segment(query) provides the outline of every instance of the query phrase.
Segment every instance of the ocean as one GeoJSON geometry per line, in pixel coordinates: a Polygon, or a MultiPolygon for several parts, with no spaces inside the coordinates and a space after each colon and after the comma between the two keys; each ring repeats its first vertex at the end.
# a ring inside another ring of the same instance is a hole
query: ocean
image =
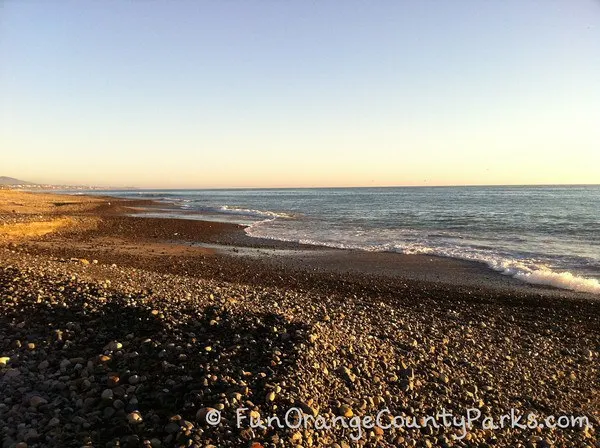
{"type": "Polygon", "coordinates": [[[260,189],[95,191],[90,193],[130,198],[146,198],[164,202],[170,216],[234,222],[247,225],[246,231],[249,236],[347,249],[396,252],[406,254],[427,254],[485,263],[491,269],[527,282],[600,294],[600,185],[589,186],[396,187],[380,188],[260,189]]]}

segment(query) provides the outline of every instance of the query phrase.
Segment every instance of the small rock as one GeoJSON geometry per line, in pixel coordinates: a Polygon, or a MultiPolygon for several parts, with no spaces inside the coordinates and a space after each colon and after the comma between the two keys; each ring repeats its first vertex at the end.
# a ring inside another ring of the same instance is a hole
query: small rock
{"type": "Polygon", "coordinates": [[[341,416],[348,418],[353,417],[354,414],[353,411],[350,406],[346,405],[347,404],[342,404],[339,409],[339,412],[341,416]]]}
{"type": "Polygon", "coordinates": [[[123,344],[117,341],[111,341],[111,342],[107,344],[104,348],[104,350],[117,351],[123,348],[123,344]]]}
{"type": "Polygon", "coordinates": [[[127,415],[127,420],[129,424],[138,424],[142,422],[143,420],[142,416],[141,415],[138,411],[134,411],[127,415]]]}
{"type": "Polygon", "coordinates": [[[112,400],[114,395],[112,390],[110,389],[106,389],[102,392],[101,397],[104,401],[105,400],[109,401],[112,400]]]}
{"type": "Polygon", "coordinates": [[[174,422],[171,422],[167,424],[164,429],[166,433],[173,434],[179,431],[180,427],[179,424],[178,424],[174,422]]]}
{"type": "Polygon", "coordinates": [[[303,412],[314,417],[316,417],[317,416],[319,411],[318,407],[313,406],[306,402],[300,401],[296,404],[301,408],[303,412]]]}
{"type": "Polygon", "coordinates": [[[47,404],[48,402],[47,400],[42,397],[36,395],[32,397],[31,397],[29,401],[30,406],[34,408],[36,408],[41,405],[47,404]]]}
{"type": "Polygon", "coordinates": [[[28,430],[27,431],[23,437],[27,443],[27,441],[34,441],[38,439],[39,437],[39,435],[36,429],[32,428],[28,430]]]}
{"type": "Polygon", "coordinates": [[[20,373],[19,369],[13,368],[12,369],[8,369],[4,375],[4,379],[8,379],[17,377],[21,375],[21,371],[20,373]]]}
{"type": "Polygon", "coordinates": [[[201,422],[204,423],[206,422],[206,417],[209,412],[215,410],[214,408],[206,407],[198,410],[196,414],[196,419],[201,422]]]}
{"type": "Polygon", "coordinates": [[[71,365],[71,363],[69,359],[63,359],[60,363],[60,368],[61,370],[65,370],[67,367],[71,365]]]}
{"type": "Polygon", "coordinates": [[[346,367],[340,367],[339,371],[347,382],[354,383],[356,380],[356,376],[352,373],[350,369],[346,367]]]}
{"type": "Polygon", "coordinates": [[[59,418],[55,417],[51,419],[50,420],[48,423],[48,427],[54,427],[60,424],[60,422],[59,418]]]}
{"type": "Polygon", "coordinates": [[[110,375],[107,380],[107,383],[109,387],[113,387],[117,386],[120,381],[120,380],[119,376],[115,375],[110,375]]]}

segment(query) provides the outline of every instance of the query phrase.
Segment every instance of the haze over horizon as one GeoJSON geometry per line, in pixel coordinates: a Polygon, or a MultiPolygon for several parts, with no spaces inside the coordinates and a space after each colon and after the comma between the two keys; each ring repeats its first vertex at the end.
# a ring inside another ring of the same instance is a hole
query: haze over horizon
{"type": "Polygon", "coordinates": [[[171,190],[175,191],[180,190],[242,190],[279,189],[283,190],[288,189],[327,189],[368,188],[443,188],[476,187],[550,187],[554,186],[561,187],[584,187],[588,186],[592,187],[600,185],[600,183],[556,184],[460,184],[438,185],[364,185],[360,186],[350,185],[322,186],[293,186],[281,187],[277,186],[267,187],[255,187],[249,186],[228,187],[224,186],[216,187],[139,187],[135,185],[111,185],[104,183],[92,184],[62,183],[58,182],[48,183],[32,182],[22,179],[13,178],[9,176],[0,176],[0,186],[27,185],[47,187],[45,186],[75,188],[88,187],[93,189],[119,191],[134,190],[171,190]]]}
{"type": "Polygon", "coordinates": [[[3,2],[0,9],[0,145],[3,149],[0,174],[38,183],[152,187],[159,188],[563,184],[600,184],[600,4],[592,0],[532,2],[512,1],[499,2],[329,2],[90,2],[3,2]]]}

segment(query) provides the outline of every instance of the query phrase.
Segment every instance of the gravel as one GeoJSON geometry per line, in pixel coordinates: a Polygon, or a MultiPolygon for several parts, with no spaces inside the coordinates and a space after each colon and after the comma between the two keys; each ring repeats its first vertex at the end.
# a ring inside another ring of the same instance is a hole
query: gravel
{"type": "Polygon", "coordinates": [[[598,447],[599,401],[599,333],[597,305],[587,305],[580,313],[575,306],[544,315],[533,309],[487,301],[416,300],[428,292],[406,290],[396,294],[351,294],[349,288],[309,289],[238,284],[106,264],[87,264],[26,254],[0,247],[0,433],[4,447],[150,447],[349,447],[437,446],[598,447]],[[593,429],[472,429],[463,440],[455,439],[457,429],[441,428],[366,429],[358,443],[351,438],[355,431],[338,427],[330,430],[236,427],[236,410],[243,407],[247,416],[281,416],[293,406],[314,417],[373,416],[387,408],[391,415],[426,416],[445,409],[458,415],[475,406],[486,415],[499,416],[515,409],[540,415],[585,415],[593,429]],[[218,410],[222,421],[214,427],[207,423],[208,416],[218,410]]]}

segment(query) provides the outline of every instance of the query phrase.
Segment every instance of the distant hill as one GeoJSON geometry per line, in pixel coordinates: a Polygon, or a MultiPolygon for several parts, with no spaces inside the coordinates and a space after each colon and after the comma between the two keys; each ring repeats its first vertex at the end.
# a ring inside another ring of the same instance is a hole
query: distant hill
{"type": "Polygon", "coordinates": [[[68,185],[46,184],[40,184],[26,181],[6,176],[0,176],[0,189],[19,189],[27,191],[36,190],[63,190],[67,191],[74,190],[136,190],[140,189],[136,187],[110,187],[104,186],[102,187],[90,185],[68,185]]]}
{"type": "Polygon", "coordinates": [[[32,183],[30,182],[25,181],[10,177],[2,176],[0,176],[0,185],[32,185],[32,183]]]}
{"type": "Polygon", "coordinates": [[[32,191],[61,190],[68,191],[75,190],[79,191],[88,190],[108,190],[112,189],[119,190],[123,188],[100,187],[88,185],[68,185],[46,184],[42,184],[30,182],[6,176],[0,176],[0,189],[17,189],[27,191],[32,191]]]}

